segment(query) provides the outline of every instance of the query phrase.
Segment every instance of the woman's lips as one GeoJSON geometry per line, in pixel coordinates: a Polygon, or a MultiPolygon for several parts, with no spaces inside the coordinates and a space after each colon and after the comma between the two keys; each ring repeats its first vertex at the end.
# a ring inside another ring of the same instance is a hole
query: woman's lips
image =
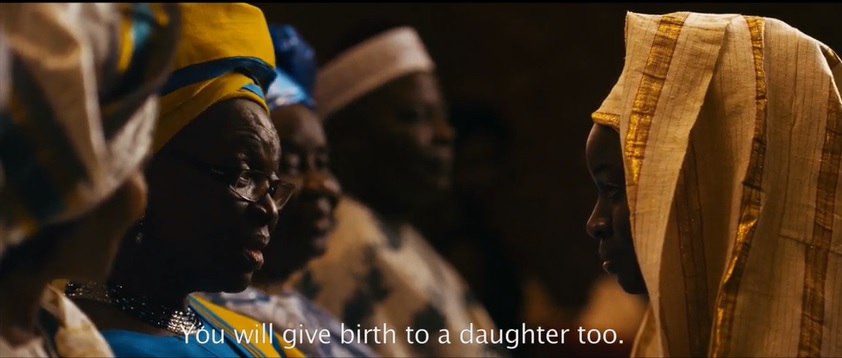
{"type": "Polygon", "coordinates": [[[244,257],[249,265],[250,270],[257,270],[261,268],[264,262],[263,254],[260,250],[254,249],[245,248],[242,252],[244,257]]]}
{"type": "Polygon", "coordinates": [[[264,260],[262,250],[268,246],[270,240],[269,236],[258,235],[249,239],[244,246],[242,250],[242,254],[251,269],[256,270],[262,267],[264,260]]]}
{"type": "Polygon", "coordinates": [[[313,231],[317,234],[322,235],[326,234],[332,229],[333,225],[333,220],[327,215],[319,218],[314,222],[313,226],[315,230],[313,231]]]}

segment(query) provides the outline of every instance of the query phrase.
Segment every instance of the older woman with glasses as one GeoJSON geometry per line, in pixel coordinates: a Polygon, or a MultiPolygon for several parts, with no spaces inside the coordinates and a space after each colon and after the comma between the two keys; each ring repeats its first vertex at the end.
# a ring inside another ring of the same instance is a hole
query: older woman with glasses
{"type": "Polygon", "coordinates": [[[342,325],[336,317],[312,302],[290,284],[290,278],[311,260],[324,254],[333,227],[334,209],[341,194],[341,188],[329,168],[328,144],[311,95],[317,72],[314,50],[291,25],[269,25],[275,48],[277,77],[267,93],[267,101],[272,112],[271,117],[282,143],[283,150],[279,172],[281,177],[296,184],[296,192],[280,216],[270,244],[265,251],[266,265],[257,273],[252,286],[240,293],[208,293],[203,296],[211,301],[264,322],[270,322],[287,334],[290,329],[327,332],[332,339],[325,341],[296,340],[296,347],[309,357],[374,357],[378,356],[371,348],[360,342],[341,343],[342,325]]]}
{"type": "Polygon", "coordinates": [[[278,209],[286,203],[293,191],[293,185],[280,181],[277,175],[280,145],[263,95],[275,76],[273,46],[263,14],[258,8],[241,3],[182,4],[183,32],[176,52],[175,70],[162,89],[161,110],[153,145],[154,153],[146,172],[149,189],[149,203],[144,217],[123,244],[110,277],[103,283],[69,282],[66,291],[91,317],[117,356],[178,356],[255,357],[301,356],[300,352],[282,340],[271,327],[193,296],[194,291],[239,292],[250,286],[252,276],[263,264],[262,252],[278,219],[278,209]]]}

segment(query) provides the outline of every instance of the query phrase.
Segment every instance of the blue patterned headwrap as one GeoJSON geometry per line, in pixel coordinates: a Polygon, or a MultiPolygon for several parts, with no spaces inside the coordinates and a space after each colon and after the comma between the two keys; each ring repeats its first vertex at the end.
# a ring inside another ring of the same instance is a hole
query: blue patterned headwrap
{"type": "Polygon", "coordinates": [[[270,25],[269,29],[275,50],[276,66],[275,70],[277,77],[268,90],[266,98],[270,110],[286,105],[301,104],[314,109],[315,103],[312,97],[312,91],[316,76],[317,69],[314,52],[311,46],[303,39],[299,35],[293,27],[288,25],[270,25]]]}

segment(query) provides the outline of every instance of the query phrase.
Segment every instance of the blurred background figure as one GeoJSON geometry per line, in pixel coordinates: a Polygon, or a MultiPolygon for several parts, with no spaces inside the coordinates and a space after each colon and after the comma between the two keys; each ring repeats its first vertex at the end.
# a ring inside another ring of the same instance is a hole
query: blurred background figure
{"type": "Polygon", "coordinates": [[[458,334],[464,329],[491,329],[494,324],[455,269],[441,257],[411,223],[413,215],[447,190],[451,179],[453,131],[447,120],[446,107],[435,72],[435,66],[418,35],[412,28],[385,22],[373,22],[355,31],[349,31],[320,70],[315,89],[318,113],[325,119],[325,130],[331,150],[332,167],[345,192],[336,209],[337,226],[325,255],[311,262],[299,278],[299,288],[350,326],[365,329],[387,326],[398,334],[393,343],[371,345],[385,356],[486,356],[494,353],[497,346],[481,344],[460,344],[458,334]],[[425,330],[430,333],[429,341],[417,342],[414,335],[407,337],[406,327],[425,330]],[[439,343],[439,333],[443,328],[451,332],[450,343],[439,343]]]}
{"type": "Polygon", "coordinates": [[[122,237],[142,213],[146,203],[146,185],[142,175],[142,164],[149,152],[158,104],[157,92],[169,73],[180,24],[179,6],[166,4],[20,4],[2,3],[0,7],[0,357],[106,357],[114,355],[109,346],[88,318],[59,291],[49,285],[52,280],[67,278],[97,280],[107,275],[122,237]],[[147,29],[144,37],[132,37],[132,28],[147,29]]]}
{"type": "Polygon", "coordinates": [[[466,102],[451,104],[449,118],[455,130],[453,184],[448,193],[417,216],[414,221],[437,249],[448,259],[461,274],[483,304],[498,327],[502,329],[521,328],[523,285],[519,269],[502,240],[499,224],[501,219],[499,209],[501,205],[499,193],[510,190],[512,186],[510,160],[513,133],[494,107],[486,103],[466,102]]]}

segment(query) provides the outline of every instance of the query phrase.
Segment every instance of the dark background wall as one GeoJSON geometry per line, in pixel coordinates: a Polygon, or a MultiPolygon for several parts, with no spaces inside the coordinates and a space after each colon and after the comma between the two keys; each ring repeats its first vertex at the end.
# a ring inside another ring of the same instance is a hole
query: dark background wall
{"type": "Polygon", "coordinates": [[[744,4],[684,3],[585,4],[581,3],[499,4],[288,4],[259,4],[270,22],[293,24],[320,54],[326,54],[343,33],[365,21],[376,19],[387,19],[406,23],[416,27],[438,65],[443,87],[450,101],[481,100],[492,102],[503,110],[514,131],[516,146],[510,173],[513,185],[500,189],[501,229],[518,265],[530,275],[541,277],[561,306],[571,301],[587,278],[599,269],[595,252],[596,244],[585,235],[584,226],[595,197],[595,191],[586,171],[583,152],[585,139],[591,125],[589,117],[613,85],[622,68],[624,47],[623,33],[625,12],[662,13],[682,10],[717,13],[740,13],[778,18],[842,52],[842,35],[839,22],[841,4],[744,4]]]}

